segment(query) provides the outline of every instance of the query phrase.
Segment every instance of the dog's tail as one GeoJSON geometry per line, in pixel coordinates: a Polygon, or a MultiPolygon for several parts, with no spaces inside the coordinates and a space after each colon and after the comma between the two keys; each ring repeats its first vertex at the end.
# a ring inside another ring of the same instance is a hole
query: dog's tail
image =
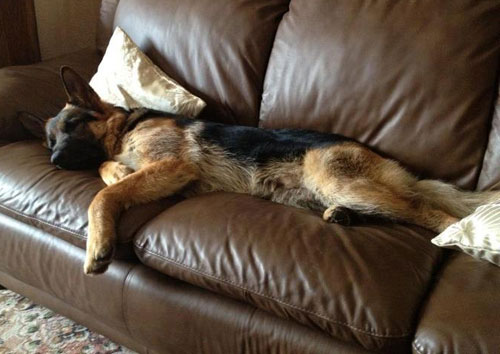
{"type": "Polygon", "coordinates": [[[478,206],[500,200],[500,191],[470,192],[466,191],[462,191],[451,185],[437,180],[421,180],[416,183],[416,191],[424,200],[424,201],[437,208],[446,211],[451,215],[460,218],[462,218],[472,213],[478,206]]]}

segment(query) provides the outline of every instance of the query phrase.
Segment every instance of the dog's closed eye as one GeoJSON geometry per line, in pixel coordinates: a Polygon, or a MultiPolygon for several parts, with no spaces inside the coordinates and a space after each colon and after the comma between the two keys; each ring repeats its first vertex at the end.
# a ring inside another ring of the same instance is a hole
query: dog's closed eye
{"type": "Polygon", "coordinates": [[[62,128],[62,131],[68,133],[76,129],[76,127],[83,122],[79,119],[72,119],[67,121],[66,121],[62,128]]]}
{"type": "Polygon", "coordinates": [[[62,127],[62,131],[68,133],[74,130],[80,125],[87,122],[97,120],[97,118],[96,118],[90,114],[85,114],[81,115],[77,115],[73,117],[70,119],[65,120],[64,124],[62,127]]]}

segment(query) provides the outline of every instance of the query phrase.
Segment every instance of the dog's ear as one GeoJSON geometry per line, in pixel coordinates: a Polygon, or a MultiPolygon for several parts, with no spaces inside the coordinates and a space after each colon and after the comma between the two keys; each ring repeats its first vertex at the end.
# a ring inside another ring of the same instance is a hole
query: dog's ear
{"type": "Polygon", "coordinates": [[[41,139],[45,139],[45,125],[46,121],[42,118],[30,113],[26,112],[19,112],[18,117],[24,128],[28,130],[34,136],[41,139]]]}
{"type": "Polygon", "coordinates": [[[85,108],[102,113],[103,111],[103,105],[98,95],[86,81],[72,69],[66,65],[60,68],[60,73],[68,98],[68,103],[72,104],[79,107],[85,108]]]}

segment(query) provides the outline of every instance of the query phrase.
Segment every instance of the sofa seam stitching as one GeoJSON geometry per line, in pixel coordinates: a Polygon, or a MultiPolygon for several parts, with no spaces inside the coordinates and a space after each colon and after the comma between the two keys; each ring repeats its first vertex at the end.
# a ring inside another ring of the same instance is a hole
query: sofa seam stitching
{"type": "MultiPolygon", "coordinates": [[[[12,208],[0,203],[0,208],[3,208],[9,211],[29,219],[37,221],[46,225],[63,231],[68,232],[74,235],[78,238],[83,241],[84,241],[88,240],[86,236],[74,230],[55,224],[49,222],[38,218],[34,216],[25,213],[12,208]]],[[[124,242],[118,242],[120,241],[116,242],[119,244],[126,244],[132,241],[124,242]]]]}
{"type": "Polygon", "coordinates": [[[409,335],[410,331],[396,334],[379,334],[379,333],[361,329],[347,323],[332,319],[326,315],[309,310],[296,305],[291,304],[273,296],[242,286],[230,280],[212,275],[202,270],[184,264],[171,258],[167,257],[146,249],[138,244],[134,245],[142,250],[155,256],[163,259],[178,266],[190,269],[191,270],[204,276],[212,278],[216,280],[231,284],[242,290],[248,291],[255,294],[278,302],[279,303],[292,308],[297,309],[316,316],[333,324],[345,326],[359,332],[377,337],[390,338],[403,338],[409,335]]]}
{"type": "Polygon", "coordinates": [[[43,220],[31,215],[29,215],[25,213],[6,206],[0,203],[0,207],[19,215],[42,223],[47,225],[73,234],[84,241],[87,238],[85,236],[73,230],[59,225],[53,224],[47,221],[43,220]]]}

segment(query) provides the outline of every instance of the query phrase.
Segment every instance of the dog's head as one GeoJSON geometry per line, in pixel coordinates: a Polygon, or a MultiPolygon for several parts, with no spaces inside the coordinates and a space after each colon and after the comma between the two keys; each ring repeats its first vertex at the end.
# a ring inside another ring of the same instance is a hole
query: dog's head
{"type": "Polygon", "coordinates": [[[97,168],[106,158],[106,153],[102,141],[106,131],[106,121],[112,106],[101,101],[99,97],[86,81],[78,75],[75,71],[68,67],[61,67],[61,76],[68,98],[66,106],[54,117],[46,121],[31,115],[26,114],[20,117],[23,125],[35,135],[45,140],[45,144],[51,151],[51,162],[60,168],[73,170],[97,168]]]}

